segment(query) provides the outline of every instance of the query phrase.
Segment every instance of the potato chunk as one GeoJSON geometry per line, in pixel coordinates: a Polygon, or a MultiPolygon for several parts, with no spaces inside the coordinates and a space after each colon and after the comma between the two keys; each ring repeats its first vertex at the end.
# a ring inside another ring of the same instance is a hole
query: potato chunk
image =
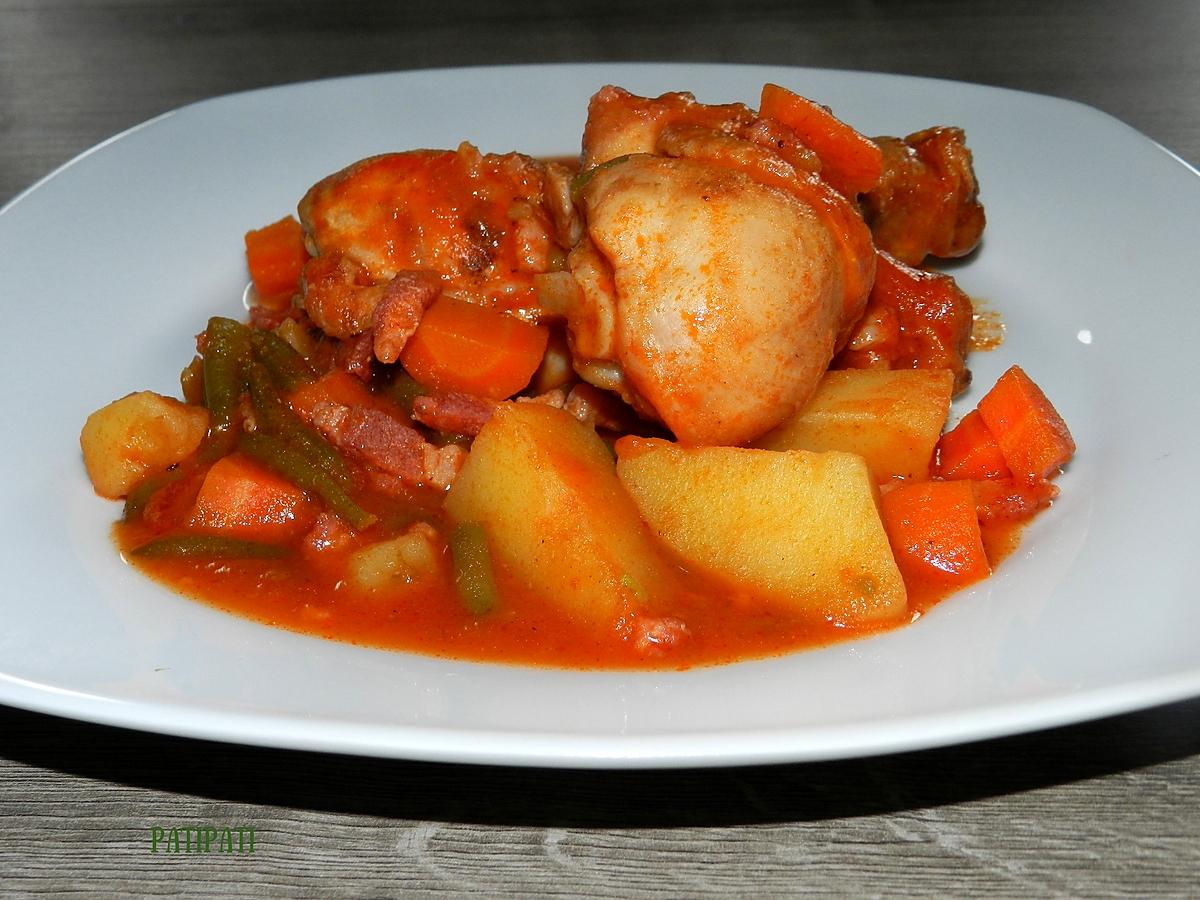
{"type": "Polygon", "coordinates": [[[98,495],[111,499],[121,498],[147,476],[163,471],[196,451],[208,428],[208,413],[204,408],[185,404],[177,400],[148,391],[130,394],[92,413],[86,421],[79,438],[86,468],[98,495]]]}
{"type": "Polygon", "coordinates": [[[445,506],[454,522],[478,522],[486,528],[493,559],[540,596],[579,621],[614,624],[631,608],[666,591],[674,576],[615,474],[610,453],[594,432],[563,411],[537,403],[502,404],[476,438],[468,460],[451,487],[445,506]]]}
{"type": "Polygon", "coordinates": [[[435,529],[425,522],[415,523],[401,535],[392,539],[374,543],[355,551],[348,560],[347,577],[350,583],[365,591],[373,593],[402,584],[410,584],[434,577],[442,566],[443,547],[435,529]]]}
{"type": "Polygon", "coordinates": [[[754,446],[772,450],[846,451],[861,454],[877,484],[897,478],[922,481],[928,480],[931,457],[948,415],[954,379],[950,370],[860,370],[829,371],[822,379],[815,394],[799,414],[758,440],[754,446]]]}
{"type": "Polygon", "coordinates": [[[625,439],[618,443],[618,476],[633,497],[645,520],[689,565],[750,587],[801,612],[841,622],[884,621],[904,615],[907,605],[906,592],[878,513],[875,489],[861,456],[840,452],[774,451],[733,448],[684,448],[664,441],[625,439]]]}

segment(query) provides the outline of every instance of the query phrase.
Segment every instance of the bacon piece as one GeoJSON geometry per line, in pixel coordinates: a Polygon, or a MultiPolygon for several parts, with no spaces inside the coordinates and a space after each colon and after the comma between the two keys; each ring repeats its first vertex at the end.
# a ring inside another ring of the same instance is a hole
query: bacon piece
{"type": "Polygon", "coordinates": [[[677,618],[669,617],[640,617],[635,620],[632,627],[634,645],[639,652],[648,655],[657,656],[665,654],[689,637],[690,632],[685,622],[677,618]]]}
{"type": "Polygon", "coordinates": [[[424,312],[441,293],[442,282],[437,272],[425,269],[400,271],[385,287],[382,296],[373,313],[373,348],[375,357],[384,363],[395,363],[405,345],[416,329],[424,312]]]}
{"type": "Polygon", "coordinates": [[[273,309],[256,304],[249,308],[249,321],[251,326],[263,330],[272,330],[276,328],[288,319],[299,319],[303,317],[303,311],[293,306],[287,306],[281,309],[273,309]]]}
{"type": "Polygon", "coordinates": [[[339,550],[349,545],[353,539],[353,533],[343,520],[332,513],[324,512],[319,515],[301,543],[304,554],[319,554],[329,550],[339,550]]]}
{"type": "Polygon", "coordinates": [[[457,446],[437,447],[425,441],[421,434],[382,411],[360,406],[351,407],[329,402],[322,402],[313,407],[312,424],[336,446],[357,459],[398,478],[403,484],[411,486],[429,485],[440,488],[448,487],[465,459],[465,452],[457,446]]]}
{"type": "Polygon", "coordinates": [[[352,338],[342,341],[338,344],[335,356],[337,365],[366,383],[371,379],[371,365],[373,357],[373,343],[371,331],[366,331],[352,338]]]}
{"type": "Polygon", "coordinates": [[[948,368],[955,374],[955,394],[959,393],[969,385],[970,372],[966,365],[973,320],[973,308],[969,298],[949,275],[912,268],[879,250],[876,277],[864,315],[854,328],[846,348],[834,358],[831,369],[874,368],[893,369],[916,368],[948,368]]]}
{"type": "Polygon", "coordinates": [[[613,431],[628,431],[635,427],[637,421],[635,413],[617,395],[588,384],[578,384],[571,389],[562,406],[565,410],[590,427],[597,427],[613,431]]]}
{"type": "Polygon", "coordinates": [[[413,418],[429,427],[441,431],[472,436],[477,435],[482,427],[492,417],[497,405],[496,401],[460,392],[450,392],[445,394],[416,397],[413,403],[413,418]]]}

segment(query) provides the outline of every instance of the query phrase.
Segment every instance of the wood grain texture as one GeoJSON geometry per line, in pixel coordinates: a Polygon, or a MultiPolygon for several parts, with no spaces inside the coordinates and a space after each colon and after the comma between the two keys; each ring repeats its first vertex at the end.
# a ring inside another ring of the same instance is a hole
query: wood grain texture
{"type": "MultiPolygon", "coordinates": [[[[1200,866],[1200,700],[1075,727],[953,748],[835,763],[679,772],[575,772],[434,765],[246,748],[135,733],[0,708],[0,895],[323,896],[439,895],[647,897],[828,895],[1195,896],[1200,866]],[[254,855],[152,855],[151,827],[254,826],[254,855]]],[[[235,90],[342,74],[444,65],[629,59],[755,62],[899,72],[974,81],[1070,97],[1111,112],[1194,163],[1200,162],[1200,6],[1193,2],[832,2],[801,3],[608,0],[327,4],[125,0],[0,0],[0,202],[108,135],[184,103],[235,90]]]]}

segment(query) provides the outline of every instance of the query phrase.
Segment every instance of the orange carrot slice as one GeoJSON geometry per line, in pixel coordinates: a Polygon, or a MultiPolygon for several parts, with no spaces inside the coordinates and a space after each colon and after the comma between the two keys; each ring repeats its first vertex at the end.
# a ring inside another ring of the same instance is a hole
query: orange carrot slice
{"type": "Polygon", "coordinates": [[[465,301],[442,296],[426,310],[418,327],[405,346],[400,358],[402,365],[418,383],[438,391],[457,391],[497,400],[508,398],[527,386],[543,357],[548,339],[548,329],[465,301]]]}
{"type": "Polygon", "coordinates": [[[330,402],[345,406],[360,406],[375,409],[397,417],[405,415],[399,406],[387,397],[372,393],[362,380],[342,369],[332,369],[313,382],[298,387],[287,397],[292,409],[307,421],[311,420],[314,408],[321,402],[330,402]]]}
{"type": "Polygon", "coordinates": [[[1014,476],[1028,480],[1044,480],[1053,476],[1074,454],[1076,446],[1065,422],[1041,390],[1021,368],[1013,366],[1001,376],[991,390],[979,401],[978,408],[981,418],[995,437],[1006,462],[1014,476]]]}
{"type": "Polygon", "coordinates": [[[248,268],[261,305],[276,309],[282,308],[299,289],[302,270],[309,257],[304,244],[301,226],[293,217],[287,217],[261,229],[250,231],[245,236],[245,245],[248,268]]]}
{"type": "Polygon", "coordinates": [[[236,452],[219,460],[210,468],[198,493],[189,524],[195,529],[223,533],[236,538],[267,542],[285,542],[298,536],[310,527],[317,513],[316,505],[299,488],[240,453],[236,452]]]}
{"type": "Polygon", "coordinates": [[[1012,477],[998,443],[977,410],[972,410],[951,430],[942,435],[935,449],[935,459],[932,475],[943,480],[968,479],[980,480],[1012,477]]]}
{"type": "Polygon", "coordinates": [[[829,109],[778,85],[767,83],[762,88],[759,112],[760,116],[777,120],[790,128],[805,145],[815,152],[822,164],[822,178],[846,197],[853,199],[858,194],[871,190],[881,180],[883,164],[881,150],[874,142],[834,116],[829,109]]]}
{"type": "Polygon", "coordinates": [[[905,483],[882,495],[880,512],[898,566],[907,585],[932,584],[962,587],[987,577],[991,571],[984,547],[971,483],[964,481],[905,483]]]}
{"type": "Polygon", "coordinates": [[[1058,494],[1058,488],[1048,481],[1028,481],[1010,478],[976,480],[970,482],[975,498],[976,512],[980,522],[985,524],[1000,521],[1019,521],[1030,518],[1042,509],[1048,507],[1058,494]]]}

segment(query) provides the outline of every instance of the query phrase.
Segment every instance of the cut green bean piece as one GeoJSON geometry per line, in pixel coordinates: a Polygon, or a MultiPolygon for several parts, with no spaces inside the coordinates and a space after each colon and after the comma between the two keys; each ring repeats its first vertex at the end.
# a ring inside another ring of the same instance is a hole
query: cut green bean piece
{"type": "Polygon", "coordinates": [[[152,540],[137,547],[130,551],[132,555],[144,558],[199,558],[252,559],[283,558],[289,553],[285,547],[254,541],[236,539],[214,535],[176,535],[152,540]]]}
{"type": "Polygon", "coordinates": [[[211,431],[227,430],[232,427],[239,399],[243,389],[242,366],[250,351],[250,329],[245,325],[224,317],[214,317],[209,320],[206,332],[203,362],[205,404],[211,415],[211,431]]]}
{"type": "Polygon", "coordinates": [[[306,359],[283,338],[271,331],[253,330],[250,336],[251,346],[255,357],[266,367],[277,384],[285,391],[292,391],[315,380],[316,374],[306,359]]]}
{"type": "Polygon", "coordinates": [[[427,394],[429,391],[404,371],[398,371],[387,390],[390,397],[403,409],[406,414],[411,416],[416,398],[427,394]]]}
{"type": "Polygon", "coordinates": [[[485,528],[480,523],[460,523],[452,532],[449,541],[454,570],[456,588],[461,598],[469,610],[476,615],[485,614],[496,605],[497,595],[490,552],[485,528]]]}
{"type": "Polygon", "coordinates": [[[243,370],[255,416],[257,427],[271,433],[281,433],[285,423],[285,407],[268,370],[262,363],[251,359],[246,361],[243,370]]]}
{"type": "Polygon", "coordinates": [[[571,181],[569,187],[572,200],[578,203],[583,191],[588,184],[599,171],[619,165],[630,159],[633,154],[625,154],[613,158],[577,174],[571,181]]]}
{"type": "Polygon", "coordinates": [[[282,398],[264,365],[251,359],[245,366],[245,375],[259,430],[281,437],[294,449],[345,487],[349,487],[352,481],[348,467],[338,451],[315,430],[302,421],[282,398]]]}
{"type": "Polygon", "coordinates": [[[331,511],[356,528],[362,529],[376,522],[375,516],[360,507],[349,495],[343,485],[279,436],[256,433],[243,435],[239,443],[240,449],[248,455],[260,461],[302,489],[316,494],[324,501],[331,511]]]}
{"type": "Polygon", "coordinates": [[[158,475],[145,479],[127,494],[122,513],[122,521],[129,522],[139,518],[150,499],[158,490],[178,480],[190,471],[182,465],[158,475]]]}

